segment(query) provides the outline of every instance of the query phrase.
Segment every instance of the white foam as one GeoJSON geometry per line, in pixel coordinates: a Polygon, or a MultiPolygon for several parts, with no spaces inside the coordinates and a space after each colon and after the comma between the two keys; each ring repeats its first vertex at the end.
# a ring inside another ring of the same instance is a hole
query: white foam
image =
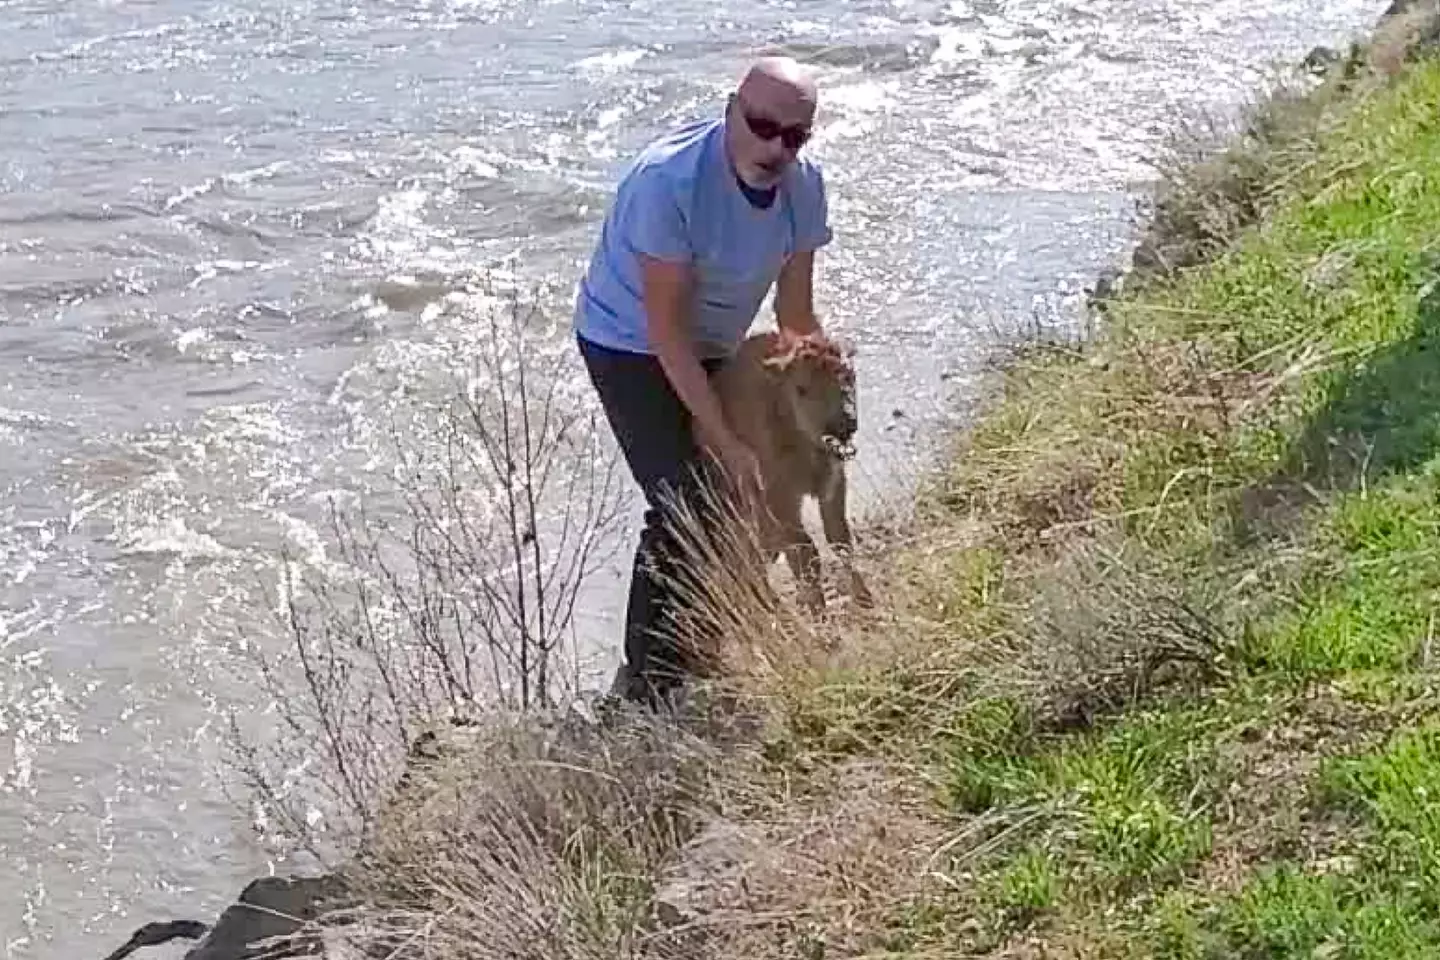
{"type": "Polygon", "coordinates": [[[501,170],[492,160],[493,154],[479,148],[466,145],[457,148],[449,155],[457,171],[484,179],[496,179],[500,176],[501,170]]]}
{"type": "Polygon", "coordinates": [[[53,677],[40,676],[44,671],[44,653],[35,650],[13,657],[0,675],[0,736],[8,735],[11,742],[11,755],[9,767],[0,769],[0,793],[35,793],[35,777],[38,748],[47,743],[76,741],[78,733],[66,716],[70,701],[53,677]],[[35,683],[27,688],[27,679],[35,683]]]}
{"type": "Polygon", "coordinates": [[[187,352],[196,345],[208,342],[213,338],[211,332],[208,328],[200,327],[186,330],[179,334],[175,341],[176,349],[183,354],[187,352]]]}
{"type": "Polygon", "coordinates": [[[289,161],[281,161],[273,162],[262,166],[224,175],[222,179],[229,185],[247,185],[256,181],[271,178],[291,165],[289,161]]]}
{"type": "Polygon", "coordinates": [[[824,96],[827,109],[834,109],[841,112],[871,113],[891,108],[897,104],[901,85],[896,79],[887,81],[869,81],[827,89],[824,96]]]}
{"type": "Polygon", "coordinates": [[[126,538],[120,549],[123,555],[148,555],[173,556],[183,559],[214,559],[231,555],[233,551],[223,546],[211,536],[191,529],[182,517],[170,517],[163,520],[140,527],[126,538]]]}
{"type": "Polygon", "coordinates": [[[162,206],[163,210],[168,211],[210,191],[216,186],[217,182],[214,178],[208,178],[200,183],[183,188],[165,200],[162,206]]]}
{"type": "Polygon", "coordinates": [[[620,121],[626,114],[626,108],[622,106],[615,106],[607,109],[601,112],[597,118],[597,128],[602,130],[611,127],[620,121]]]}
{"type": "Polygon", "coordinates": [[[784,23],[783,28],[791,34],[800,35],[825,34],[829,32],[830,27],[821,22],[806,20],[792,20],[784,23]]]}
{"type": "Polygon", "coordinates": [[[647,50],[636,48],[612,51],[584,58],[571,65],[576,69],[608,73],[615,73],[630,69],[651,53],[647,50]]]}
{"type": "Polygon", "coordinates": [[[194,265],[195,277],[188,286],[192,288],[213,279],[222,274],[233,274],[264,267],[260,261],[247,260],[243,261],[227,259],[201,262],[194,265]]]}
{"type": "Polygon", "coordinates": [[[878,115],[888,111],[897,105],[901,88],[898,81],[869,81],[835,87],[826,92],[827,110],[839,117],[821,126],[816,136],[817,146],[821,147],[828,142],[859,138],[872,132],[877,125],[878,115]]]}
{"type": "Polygon", "coordinates": [[[985,36],[972,27],[942,27],[923,31],[937,36],[938,44],[929,59],[930,64],[936,66],[952,66],[979,62],[986,56],[985,36]]]}

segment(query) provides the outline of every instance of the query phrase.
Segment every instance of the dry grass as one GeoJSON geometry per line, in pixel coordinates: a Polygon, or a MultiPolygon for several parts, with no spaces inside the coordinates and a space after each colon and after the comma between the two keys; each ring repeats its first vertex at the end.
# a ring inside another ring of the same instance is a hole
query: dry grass
{"type": "Polygon", "coordinates": [[[610,717],[603,727],[573,714],[553,720],[493,716],[475,725],[445,732],[434,761],[412,765],[409,783],[387,811],[382,827],[348,872],[366,905],[327,918],[332,934],[367,956],[480,958],[521,960],[676,956],[655,939],[654,883],[673,855],[709,821],[728,812],[744,751],[724,746],[724,731],[698,729],[670,719],[639,714],[610,717]]]}
{"type": "Polygon", "coordinates": [[[497,713],[442,735],[428,762],[416,761],[351,875],[367,904],[331,918],[332,934],[368,956],[465,958],[713,958],[869,955],[902,943],[910,951],[942,950],[941,939],[911,929],[910,915],[967,883],[959,864],[992,849],[1006,821],[954,824],[936,798],[930,770],[938,746],[972,735],[971,705],[1009,699],[1042,728],[1068,728],[1146,698],[1188,668],[1210,669],[1221,642],[1218,628],[1157,577],[1099,549],[1006,569],[989,563],[980,528],[952,518],[940,527],[930,515],[916,527],[891,526],[870,577],[884,606],[872,614],[842,609],[813,621],[765,579],[737,521],[723,539],[697,537],[691,514],[680,530],[692,553],[677,584],[698,611],[684,633],[687,666],[704,680],[656,715],[604,708],[594,724],[575,716],[545,724],[497,713]]]}
{"type": "Polygon", "coordinates": [[[988,523],[1008,544],[1059,549],[1072,538],[1088,539],[1114,526],[1128,531],[1168,529],[1172,517],[1208,501],[1212,487],[1225,479],[1183,467],[1211,455],[1235,429],[1259,416],[1268,416],[1274,394],[1302,373],[1312,373],[1325,361],[1307,344],[1295,343],[1285,352],[1266,348],[1243,354],[1246,346],[1155,334],[1155,316],[1127,305],[1117,308],[1114,325],[1089,345],[1081,361],[1047,354],[1018,362],[1006,370],[1004,398],[974,431],[935,495],[945,508],[988,523]],[[1131,329],[1149,322],[1150,338],[1132,336],[1131,329]],[[1153,462],[1136,456],[1136,451],[1157,452],[1153,462]]]}
{"type": "Polygon", "coordinates": [[[1390,78],[1398,75],[1406,65],[1432,53],[1440,42],[1440,4],[1433,0],[1411,0],[1392,5],[1401,9],[1381,23],[1371,41],[1365,48],[1352,52],[1352,59],[1360,61],[1373,72],[1383,77],[1390,78]]]}
{"type": "MultiPolygon", "coordinates": [[[[724,606],[727,647],[709,652],[714,678],[660,714],[604,711],[598,721],[516,722],[500,714],[443,734],[380,821],[384,826],[352,869],[367,906],[330,917],[331,935],[370,956],[466,958],[773,958],[877,955],[899,944],[916,956],[944,947],[934,937],[907,929],[909,913],[954,891],[960,865],[992,848],[1005,822],[954,825],[937,805],[925,764],[937,737],[953,737],[970,703],[1005,695],[1025,701],[1040,722],[1071,723],[1079,702],[1093,715],[1096,691],[1105,691],[1107,710],[1145,695],[1161,660],[1209,661],[1210,628],[1178,600],[1142,591],[1138,574],[1120,586],[1113,566],[1049,574],[1052,590],[1017,617],[1006,635],[956,634],[952,618],[932,616],[937,567],[965,554],[933,540],[906,544],[907,561],[880,579],[889,597],[884,625],[837,616],[819,625],[804,620],[780,593],[755,589],[734,561],[714,567],[699,598],[724,606]],[[1068,616],[1083,607],[1090,619],[1068,616]]],[[[983,570],[944,601],[973,612],[986,603],[983,570]]]]}
{"type": "Polygon", "coordinates": [[[809,773],[775,759],[789,709],[813,693],[837,650],[859,651],[860,623],[842,614],[817,622],[804,616],[759,571],[737,519],[726,539],[696,538],[692,515],[680,534],[695,550],[678,585],[705,609],[682,634],[694,679],[684,694],[654,713],[610,702],[546,714],[503,712],[470,713],[463,723],[443,724],[413,742],[405,777],[375,818],[375,828],[342,874],[361,905],[331,913],[320,924],[334,951],[374,957],[603,958],[785,957],[877,937],[898,896],[919,888],[919,849],[935,842],[939,829],[922,791],[880,763],[816,764],[809,773]]]}
{"type": "Polygon", "coordinates": [[[724,825],[698,839],[663,881],[661,896],[676,923],[664,933],[683,956],[698,958],[775,958],[864,955],[883,948],[896,904],[918,899],[935,883],[922,872],[925,859],[942,841],[942,826],[923,791],[917,790],[913,779],[877,762],[847,761],[831,772],[825,790],[776,807],[770,816],[724,825]]]}
{"type": "Polygon", "coordinates": [[[505,960],[649,958],[660,960],[855,955],[877,944],[898,902],[925,890],[920,865],[941,840],[941,824],[915,780],[872,761],[829,769],[796,793],[764,774],[763,744],[729,712],[707,710],[701,693],[673,713],[610,713],[597,725],[574,715],[554,723],[506,722],[497,717],[446,732],[410,770],[409,781],[382,818],[383,828],[345,873],[364,906],[332,912],[320,924],[333,949],[370,957],[498,958],[505,960]]]}

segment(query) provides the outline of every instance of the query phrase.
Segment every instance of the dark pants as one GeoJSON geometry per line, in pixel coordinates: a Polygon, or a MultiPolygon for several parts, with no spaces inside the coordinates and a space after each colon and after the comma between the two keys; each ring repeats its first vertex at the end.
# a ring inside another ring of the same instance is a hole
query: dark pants
{"type": "MultiPolygon", "coordinates": [[[[656,357],[612,350],[577,336],[578,345],[609,422],[631,472],[646,499],[647,509],[634,559],[626,614],[624,682],[620,689],[625,697],[653,703],[679,682],[684,670],[671,619],[678,614],[680,598],[667,580],[685,573],[674,565],[677,545],[666,524],[671,514],[666,497],[686,500],[704,530],[713,529],[714,515],[696,495],[716,475],[709,460],[702,455],[692,429],[691,416],[671,385],[656,357]]],[[[715,374],[720,361],[701,361],[708,374],[715,374]]]]}

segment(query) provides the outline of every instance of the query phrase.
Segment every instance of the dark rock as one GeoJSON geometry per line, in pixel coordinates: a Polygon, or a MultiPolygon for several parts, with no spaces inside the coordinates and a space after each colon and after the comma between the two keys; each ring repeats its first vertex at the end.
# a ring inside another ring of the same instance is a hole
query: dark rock
{"type": "Polygon", "coordinates": [[[1302,68],[1308,72],[1317,75],[1322,75],[1334,65],[1342,61],[1342,54],[1334,49],[1324,46],[1315,46],[1306,56],[1302,62],[1302,68]]]}
{"type": "Polygon", "coordinates": [[[1086,291],[1086,304],[1089,309],[1098,313],[1105,313],[1110,300],[1119,295],[1126,279],[1125,272],[1119,267],[1112,266],[1100,271],[1092,287],[1086,291]]]}
{"type": "Polygon", "coordinates": [[[288,943],[280,951],[266,945],[266,941],[299,933],[306,924],[318,918],[325,909],[341,906],[345,896],[344,885],[332,875],[315,878],[293,878],[269,877],[255,880],[245,887],[237,901],[224,911],[214,926],[199,944],[185,955],[185,960],[258,960],[261,956],[269,958],[323,956],[319,944],[296,939],[292,949],[288,943]]]}
{"type": "Polygon", "coordinates": [[[202,922],[191,920],[176,920],[149,923],[139,928],[124,945],[109,955],[105,960],[122,960],[143,947],[160,946],[176,939],[185,939],[198,940],[206,934],[208,926],[202,922]]]}

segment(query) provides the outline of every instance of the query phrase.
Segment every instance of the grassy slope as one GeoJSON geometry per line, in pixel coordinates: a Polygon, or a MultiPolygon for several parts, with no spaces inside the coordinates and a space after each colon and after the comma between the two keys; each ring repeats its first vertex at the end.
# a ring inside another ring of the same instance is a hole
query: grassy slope
{"type": "MultiPolygon", "coordinates": [[[[358,876],[374,886],[364,923],[340,929],[401,956],[679,960],[866,957],[1420,958],[1440,955],[1440,725],[1434,668],[1440,541],[1440,60],[1412,62],[1395,76],[1276,105],[1259,135],[1175,180],[1156,252],[1187,270],[1153,270],[1109,304],[1103,334],[1081,346],[1032,347],[1006,369],[1006,389],[925,501],[919,539],[889,551],[871,580],[890,601],[875,620],[840,634],[748,608],[743,589],[714,586],[735,639],[721,684],[766,706],[758,744],[746,713],[702,708],[674,730],[663,717],[585,734],[557,754],[547,735],[455,754],[387,818],[358,876]],[[706,830],[717,816],[731,827],[707,856],[706,830]]],[[[1371,45],[1371,60],[1394,72],[1403,61],[1393,36],[1371,45]]]]}
{"type": "Polygon", "coordinates": [[[884,946],[892,956],[1440,957],[1440,724],[1433,673],[1440,552],[1440,63],[1416,63],[1388,84],[1335,98],[1261,164],[1284,165],[1265,220],[1200,267],[1147,282],[1110,303],[1105,334],[1083,347],[1034,350],[1008,370],[1005,397],[975,429],[936,498],[940,525],[979,521],[989,533],[978,546],[910,571],[944,648],[821,683],[792,702],[793,750],[877,752],[903,758],[931,785],[955,839],[931,865],[942,882],[895,908],[884,946]]]}

